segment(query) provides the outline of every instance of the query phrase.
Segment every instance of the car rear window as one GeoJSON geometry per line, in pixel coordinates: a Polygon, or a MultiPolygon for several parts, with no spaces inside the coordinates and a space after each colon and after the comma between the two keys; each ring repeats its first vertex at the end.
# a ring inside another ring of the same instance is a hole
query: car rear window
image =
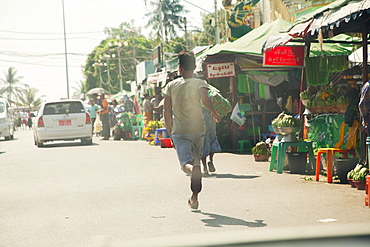
{"type": "Polygon", "coordinates": [[[58,103],[52,103],[46,104],[44,108],[43,115],[49,115],[62,114],[81,113],[85,113],[85,111],[82,105],[82,103],[78,102],[60,102],[58,103]]]}

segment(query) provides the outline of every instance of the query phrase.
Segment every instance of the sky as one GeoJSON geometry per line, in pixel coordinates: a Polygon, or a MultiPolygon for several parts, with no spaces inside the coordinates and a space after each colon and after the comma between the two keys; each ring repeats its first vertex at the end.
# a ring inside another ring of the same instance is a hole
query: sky
{"type": "MultiPolygon", "coordinates": [[[[63,19],[63,7],[62,0],[0,0],[0,78],[5,80],[5,75],[10,67],[16,68],[18,76],[22,76],[21,82],[39,90],[38,96],[45,95],[44,100],[53,100],[67,97],[67,84],[63,19]]],[[[143,15],[152,9],[149,0],[146,7],[144,0],[64,0],[64,6],[66,35],[69,90],[70,98],[76,90],[77,83],[84,80],[82,69],[88,54],[106,37],[102,31],[107,27],[117,28],[121,23],[134,21],[134,28],[142,27],[142,33],[150,33],[145,27],[148,19],[143,15]]],[[[201,13],[214,12],[214,0],[187,0],[179,2],[190,12],[186,15],[189,26],[202,27],[201,13]]],[[[217,0],[218,8],[222,7],[221,0],[217,0]]]]}

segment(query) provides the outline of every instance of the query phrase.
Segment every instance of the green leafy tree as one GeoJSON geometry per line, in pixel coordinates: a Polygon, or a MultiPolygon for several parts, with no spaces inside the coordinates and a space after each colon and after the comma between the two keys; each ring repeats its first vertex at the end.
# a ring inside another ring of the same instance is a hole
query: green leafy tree
{"type": "Polygon", "coordinates": [[[5,77],[5,79],[0,79],[3,85],[0,89],[0,95],[7,98],[11,105],[12,104],[19,105],[19,99],[22,93],[22,88],[23,84],[20,83],[21,79],[23,79],[23,77],[21,76],[17,76],[17,71],[14,67],[10,67],[7,72],[6,74],[4,71],[5,77]]]}
{"type": "Polygon", "coordinates": [[[43,95],[40,97],[37,97],[37,93],[40,91],[38,89],[30,87],[30,86],[26,84],[24,85],[25,87],[21,90],[21,94],[19,99],[23,106],[26,106],[31,109],[35,109],[39,107],[41,105],[42,101],[42,100],[41,97],[44,97],[46,96],[44,95],[43,95]]]}
{"type": "Polygon", "coordinates": [[[127,81],[131,81],[135,80],[135,69],[137,64],[143,61],[150,61],[152,58],[152,53],[154,46],[154,42],[141,35],[137,30],[129,28],[129,23],[122,23],[119,28],[107,28],[105,31],[109,38],[101,41],[99,45],[89,54],[85,65],[84,72],[86,79],[86,89],[87,91],[92,88],[101,86],[112,94],[116,93],[120,91],[120,81],[122,81],[124,90],[130,91],[130,85],[125,83],[127,81]]]}
{"type": "Polygon", "coordinates": [[[161,29],[160,31],[161,25],[160,15],[159,9],[161,12],[162,22],[164,29],[166,42],[167,40],[177,37],[177,32],[179,29],[183,29],[184,25],[184,19],[181,15],[190,12],[185,10],[184,6],[180,4],[180,0],[162,0],[160,1],[150,1],[150,5],[156,10],[148,12],[145,16],[149,17],[149,20],[147,26],[153,29],[156,33],[157,39],[160,39],[161,33],[161,29]]]}

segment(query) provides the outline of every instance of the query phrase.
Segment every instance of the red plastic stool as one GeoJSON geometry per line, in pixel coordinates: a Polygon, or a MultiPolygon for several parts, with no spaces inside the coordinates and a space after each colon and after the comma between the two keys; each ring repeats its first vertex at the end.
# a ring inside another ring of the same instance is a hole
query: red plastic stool
{"type": "Polygon", "coordinates": [[[370,176],[369,174],[366,178],[365,191],[365,205],[370,207],[370,176]]]}

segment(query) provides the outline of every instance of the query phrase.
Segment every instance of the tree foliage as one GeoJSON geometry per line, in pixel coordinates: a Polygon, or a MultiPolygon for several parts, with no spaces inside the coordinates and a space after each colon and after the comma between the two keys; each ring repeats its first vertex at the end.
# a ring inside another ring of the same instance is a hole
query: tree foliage
{"type": "Polygon", "coordinates": [[[37,97],[37,93],[39,92],[39,89],[33,88],[32,89],[29,85],[25,84],[21,91],[20,100],[23,106],[26,106],[31,109],[35,109],[39,107],[41,105],[42,101],[42,99],[40,98],[46,96],[44,95],[43,94],[41,97],[37,97]]]}
{"type": "Polygon", "coordinates": [[[5,74],[5,79],[0,79],[1,84],[0,91],[0,96],[6,97],[10,104],[19,107],[26,107],[34,109],[41,105],[42,99],[36,96],[39,90],[35,88],[31,88],[29,85],[21,83],[21,80],[24,78],[21,76],[17,76],[17,70],[11,66],[5,74]]]}
{"type": "Polygon", "coordinates": [[[123,23],[117,28],[109,28],[105,30],[106,34],[108,35],[107,39],[101,41],[99,45],[89,54],[85,65],[84,72],[86,79],[86,90],[96,87],[103,87],[112,94],[114,94],[120,91],[120,81],[123,81],[123,89],[130,91],[130,85],[124,82],[135,80],[135,70],[137,64],[143,61],[151,61],[152,53],[154,46],[154,42],[141,35],[137,30],[130,28],[128,23],[123,23]]]}
{"type": "Polygon", "coordinates": [[[190,11],[185,10],[184,6],[180,4],[180,0],[163,0],[161,1],[150,1],[150,5],[155,10],[148,12],[145,16],[149,17],[149,20],[147,26],[152,28],[155,32],[158,39],[160,39],[161,35],[161,22],[162,22],[165,34],[165,38],[168,43],[169,38],[173,39],[178,36],[177,31],[183,29],[184,23],[184,15],[190,11]],[[160,16],[163,16],[161,21],[160,16]],[[163,15],[159,15],[160,12],[163,15]]]}
{"type": "Polygon", "coordinates": [[[0,89],[0,95],[1,95],[6,98],[10,103],[11,104],[18,104],[20,96],[21,96],[22,92],[22,87],[20,87],[24,85],[20,82],[23,77],[17,75],[17,71],[14,67],[10,67],[7,72],[6,74],[4,71],[5,79],[0,79],[3,85],[0,89]]]}

